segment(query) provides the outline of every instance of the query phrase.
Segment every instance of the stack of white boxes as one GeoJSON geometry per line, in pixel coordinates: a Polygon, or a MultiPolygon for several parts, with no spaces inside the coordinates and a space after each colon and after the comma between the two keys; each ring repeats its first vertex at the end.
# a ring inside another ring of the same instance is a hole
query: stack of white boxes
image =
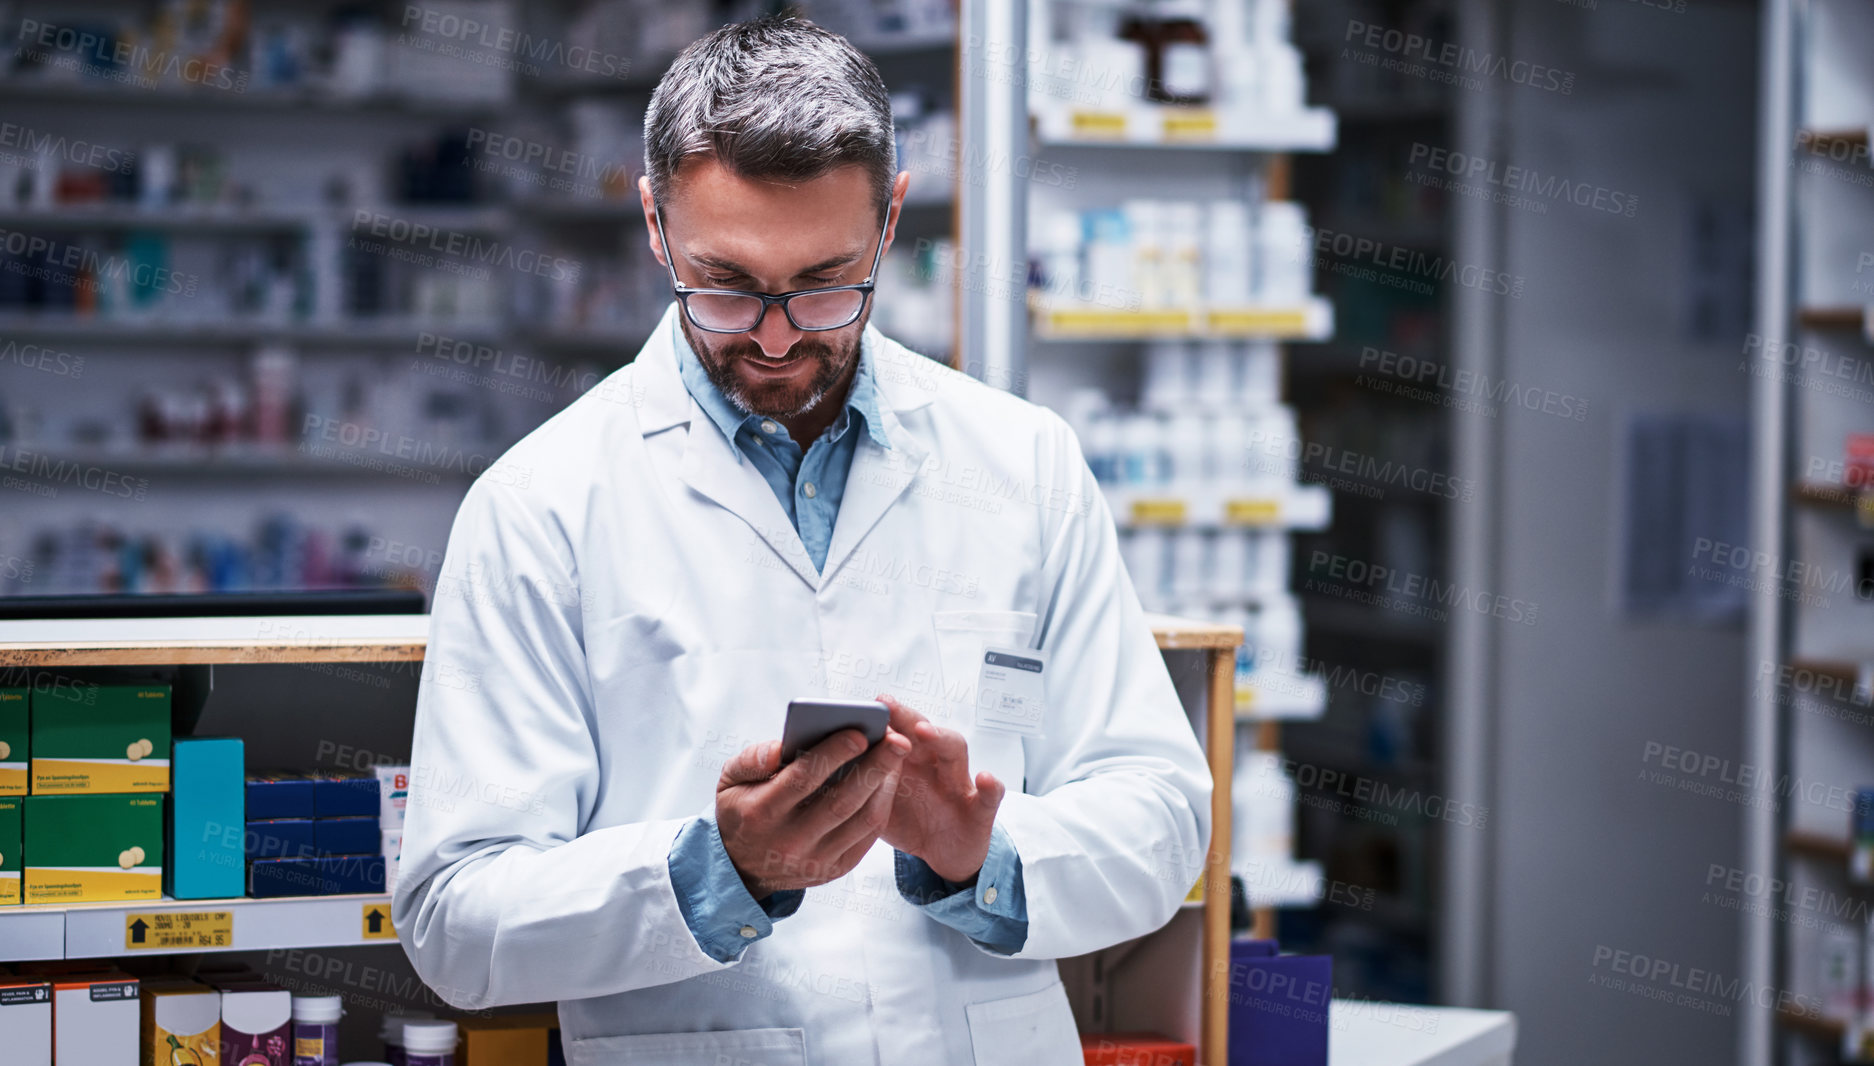
{"type": "Polygon", "coordinates": [[[386,881],[385,892],[394,892],[398,869],[407,803],[410,768],[406,766],[377,766],[376,771],[380,794],[380,812],[381,850],[385,861],[386,881]]]}

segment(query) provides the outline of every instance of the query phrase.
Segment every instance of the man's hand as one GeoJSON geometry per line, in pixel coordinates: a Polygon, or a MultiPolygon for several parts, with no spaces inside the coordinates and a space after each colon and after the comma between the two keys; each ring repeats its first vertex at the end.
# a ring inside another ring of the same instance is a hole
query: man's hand
{"type": "Polygon", "coordinates": [[[834,771],[866,750],[866,741],[857,729],[841,730],[782,767],[779,740],[745,747],[723,767],[716,796],[716,821],[725,848],[751,894],[759,900],[776,891],[809,887],[838,879],[857,865],[887,825],[899,783],[899,769],[913,744],[893,730],[858,761],[843,779],[822,789],[834,771]]]}
{"type": "Polygon", "coordinates": [[[953,882],[969,882],[980,870],[988,851],[994,818],[1006,788],[987,771],[970,777],[967,742],[960,733],[939,727],[889,696],[878,696],[891,710],[891,730],[912,738],[912,750],[900,769],[900,798],[889,809],[890,819],[881,837],[895,848],[923,860],[938,876],[953,882]]]}

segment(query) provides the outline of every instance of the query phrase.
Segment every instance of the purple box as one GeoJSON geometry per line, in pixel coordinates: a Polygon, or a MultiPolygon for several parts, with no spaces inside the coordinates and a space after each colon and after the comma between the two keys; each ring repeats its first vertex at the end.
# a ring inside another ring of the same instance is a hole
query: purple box
{"type": "Polygon", "coordinates": [[[1327,1066],[1330,1004],[1332,996],[1332,960],[1329,956],[1269,955],[1269,942],[1232,941],[1229,989],[1228,1066],[1327,1066]]]}
{"type": "Polygon", "coordinates": [[[320,818],[368,816],[374,818],[380,813],[380,788],[376,774],[321,773],[312,777],[313,789],[313,816],[320,818]]]}
{"type": "Polygon", "coordinates": [[[221,1066],[292,1066],[290,1038],[291,1018],[291,992],[261,980],[219,982],[213,986],[221,993],[222,1005],[220,1060],[221,1066]]]}

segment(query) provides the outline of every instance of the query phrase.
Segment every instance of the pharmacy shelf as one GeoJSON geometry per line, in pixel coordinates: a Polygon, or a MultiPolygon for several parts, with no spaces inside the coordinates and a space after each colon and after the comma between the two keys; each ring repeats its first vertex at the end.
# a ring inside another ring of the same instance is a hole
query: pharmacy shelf
{"type": "Polygon", "coordinates": [[[1241,627],[1200,621],[1169,615],[1147,612],[1146,619],[1160,650],[1194,650],[1198,649],[1233,650],[1244,642],[1244,633],[1241,627]]]}
{"type": "Polygon", "coordinates": [[[1331,519],[1333,493],[1320,485],[1293,484],[1266,489],[1252,487],[1186,491],[1175,488],[1105,487],[1107,501],[1119,527],[1200,528],[1241,527],[1267,529],[1314,530],[1325,528],[1331,519]]]}
{"type": "Polygon", "coordinates": [[[318,216],[307,213],[225,207],[199,207],[183,205],[152,209],[116,202],[60,204],[46,209],[13,209],[0,211],[0,227],[11,229],[125,229],[177,231],[205,233],[272,233],[296,231],[312,223],[318,216]]]}
{"type": "Polygon", "coordinates": [[[508,106],[508,102],[426,98],[386,93],[345,96],[304,89],[156,89],[130,88],[118,83],[99,81],[57,81],[26,78],[0,78],[0,93],[12,103],[70,103],[125,107],[150,106],[167,109],[191,109],[272,112],[321,112],[354,115],[379,114],[402,117],[467,117],[508,106]]]}
{"type": "Polygon", "coordinates": [[[1040,145],[1049,148],[1105,148],[1182,149],[1261,153],[1330,152],[1337,143],[1337,120],[1332,110],[1311,107],[1290,114],[1268,113],[1224,113],[1213,109],[1139,106],[1122,110],[1043,108],[1032,116],[1040,145]]]}
{"type": "Polygon", "coordinates": [[[1259,674],[1250,683],[1236,687],[1236,716],[1239,721],[1298,721],[1319,720],[1325,715],[1328,699],[1325,679],[1318,675],[1274,674],[1259,674]]]}
{"type": "Polygon", "coordinates": [[[453,321],[396,316],[322,324],[229,318],[215,319],[117,318],[64,314],[0,313],[0,334],[11,338],[78,343],[95,342],[145,345],[246,344],[277,341],[314,346],[390,345],[414,346],[420,334],[431,333],[483,344],[499,338],[498,326],[485,321],[453,321]]]}
{"type": "Polygon", "coordinates": [[[1250,859],[1251,865],[1233,871],[1242,881],[1250,908],[1310,909],[1320,904],[1320,896],[1316,890],[1324,881],[1321,864],[1314,861],[1289,862],[1284,868],[1273,868],[1273,863],[1250,859]]]}
{"type": "Polygon", "coordinates": [[[1792,485],[1790,492],[1791,502],[1804,506],[1855,511],[1871,505],[1868,501],[1874,500],[1874,493],[1867,492],[1865,488],[1827,482],[1807,481],[1792,485]]]}
{"type": "Polygon", "coordinates": [[[1775,1017],[1778,1025],[1792,1032],[1839,1045],[1845,1035],[1846,1025],[1841,1019],[1826,1017],[1817,1017],[1798,1011],[1791,1007],[1784,1006],[1777,1008],[1775,1017]]]}
{"type": "Polygon", "coordinates": [[[1352,1000],[1333,1000],[1328,1007],[1328,1066],[1509,1066],[1514,1056],[1518,1032],[1515,1014],[1509,1012],[1447,1007],[1431,1007],[1352,1000]]]}
{"type": "Polygon", "coordinates": [[[1821,330],[1864,330],[1869,328],[1868,307],[1848,305],[1844,306],[1811,306],[1799,310],[1796,315],[1798,324],[1806,328],[1821,330]]]}
{"type": "Polygon", "coordinates": [[[636,330],[618,327],[575,328],[517,332],[513,339],[518,346],[611,358],[621,363],[630,361],[643,346],[653,328],[648,326],[636,330]]]}
{"type": "MultiPolygon", "coordinates": [[[[415,458],[406,458],[368,446],[348,447],[334,444],[329,455],[302,452],[297,446],[263,447],[254,445],[210,446],[147,445],[136,447],[81,449],[42,448],[27,444],[15,444],[15,452],[29,452],[52,463],[97,468],[121,474],[219,477],[229,475],[314,475],[373,476],[426,483],[432,473],[438,481],[472,480],[479,473],[466,462],[428,462],[415,458]]],[[[436,445],[443,458],[470,457],[492,460],[506,450],[506,446],[487,442],[436,445]]]]}
{"type": "Polygon", "coordinates": [[[429,624],[428,615],[334,615],[203,618],[0,621],[0,667],[34,666],[44,667],[418,661],[423,658],[429,624]]]}
{"type": "Polygon", "coordinates": [[[1784,836],[1784,846],[1789,852],[1838,863],[1845,867],[1851,857],[1852,847],[1847,840],[1809,832],[1791,831],[1784,836]]]}
{"type": "Polygon", "coordinates": [[[389,919],[391,897],[387,893],[270,899],[162,900],[55,906],[23,906],[0,909],[0,961],[96,958],[189,953],[339,947],[397,943],[389,919]],[[187,947],[154,935],[157,917],[179,915],[204,932],[187,947]]]}
{"type": "Polygon", "coordinates": [[[1148,309],[1122,309],[1083,304],[1061,304],[1030,297],[1035,337],[1044,340],[1224,339],[1324,340],[1332,336],[1334,316],[1331,302],[1315,295],[1299,303],[1257,304],[1239,306],[1148,309]]]}
{"type": "Polygon", "coordinates": [[[1800,132],[1795,143],[1795,150],[1825,155],[1839,147],[1851,150],[1858,148],[1865,150],[1869,146],[1870,130],[1865,127],[1853,128],[1829,129],[1814,128],[1806,129],[1800,132]]]}

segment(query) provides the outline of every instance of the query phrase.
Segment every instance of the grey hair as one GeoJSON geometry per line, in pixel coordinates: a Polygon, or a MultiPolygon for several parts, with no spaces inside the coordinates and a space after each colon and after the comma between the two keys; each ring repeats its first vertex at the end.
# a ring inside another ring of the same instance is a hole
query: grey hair
{"type": "Polygon", "coordinates": [[[726,25],[687,46],[660,79],[647,109],[644,131],[646,169],[655,199],[662,204],[684,161],[696,155],[712,158],[740,177],[805,182],[847,165],[860,165],[870,173],[880,212],[888,205],[897,164],[889,97],[876,65],[845,38],[798,17],[782,15],[726,25]]]}

